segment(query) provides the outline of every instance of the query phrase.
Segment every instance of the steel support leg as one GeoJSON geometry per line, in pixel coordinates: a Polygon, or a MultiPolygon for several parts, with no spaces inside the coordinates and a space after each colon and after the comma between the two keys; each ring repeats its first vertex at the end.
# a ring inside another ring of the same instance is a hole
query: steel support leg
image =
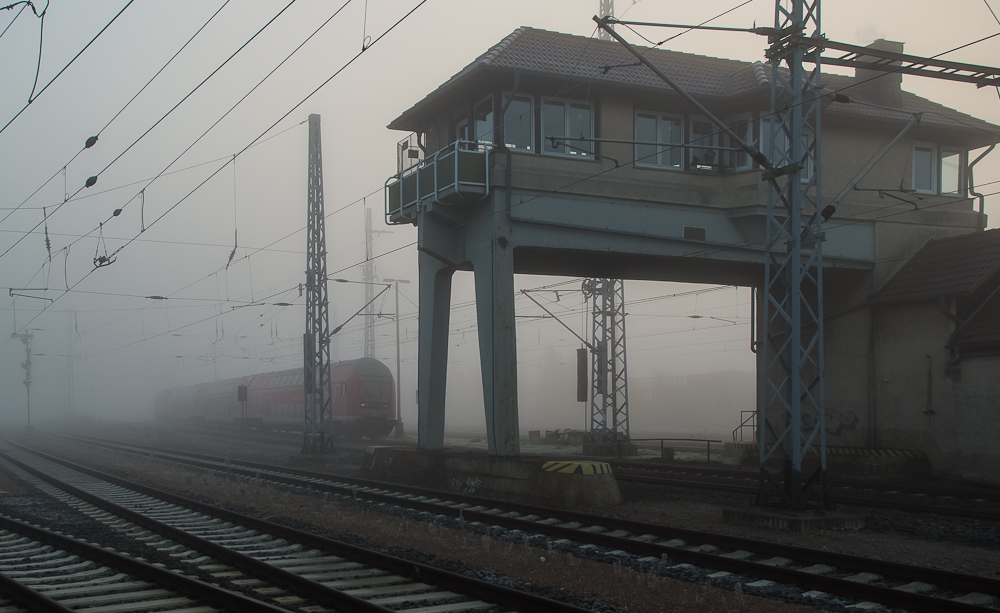
{"type": "Polygon", "coordinates": [[[422,251],[418,253],[419,275],[419,344],[418,367],[418,447],[427,450],[443,449],[444,440],[446,384],[448,364],[448,342],[452,280],[455,269],[422,251]]]}
{"type": "Polygon", "coordinates": [[[490,455],[519,456],[519,439],[515,321],[514,312],[513,249],[504,237],[482,242],[481,247],[473,257],[482,376],[488,445],[490,455]]]}

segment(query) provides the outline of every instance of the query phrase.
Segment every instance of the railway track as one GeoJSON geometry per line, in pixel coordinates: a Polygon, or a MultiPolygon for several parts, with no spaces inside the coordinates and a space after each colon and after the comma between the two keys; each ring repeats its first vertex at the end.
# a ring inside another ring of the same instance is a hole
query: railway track
{"type": "Polygon", "coordinates": [[[690,579],[741,582],[746,590],[766,595],[775,584],[796,585],[813,599],[847,598],[864,608],[874,603],[916,611],[998,611],[994,606],[1000,596],[1000,580],[782,544],[633,521],[613,517],[506,502],[255,463],[118,443],[83,441],[118,451],[135,453],[231,477],[260,480],[295,488],[302,492],[369,501],[387,512],[407,510],[436,521],[452,520],[454,526],[485,527],[491,533],[496,527],[537,544],[555,544],[578,550],[599,547],[610,551],[609,556],[634,556],[636,563],[690,579]]]}
{"type": "Polygon", "coordinates": [[[310,611],[439,613],[473,611],[542,611],[582,613],[585,609],[326,538],[175,495],[109,475],[8,442],[14,449],[0,453],[1,460],[43,482],[43,491],[112,528],[139,539],[152,540],[176,558],[189,561],[200,570],[253,591],[280,606],[310,611]]]}
{"type": "MultiPolygon", "coordinates": [[[[992,521],[1000,521],[1000,513],[993,510],[991,503],[1000,502],[1000,495],[983,491],[972,492],[952,489],[934,489],[870,483],[854,483],[842,481],[833,481],[826,486],[832,504],[898,510],[913,513],[929,513],[958,518],[992,521]],[[934,500],[934,504],[924,502],[934,500]],[[968,508],[975,505],[981,508],[968,508]]],[[[758,491],[757,474],[725,469],[697,468],[686,469],[645,466],[641,463],[621,464],[614,465],[616,479],[621,482],[631,482],[674,487],[706,489],[754,496],[758,491]]]]}
{"type": "Polygon", "coordinates": [[[72,611],[90,611],[103,613],[152,611],[194,613],[210,613],[221,611],[256,613],[287,613],[286,609],[267,604],[198,580],[38,526],[0,516],[0,589],[13,599],[0,602],[0,609],[6,613],[24,612],[65,613],[72,611]]]}

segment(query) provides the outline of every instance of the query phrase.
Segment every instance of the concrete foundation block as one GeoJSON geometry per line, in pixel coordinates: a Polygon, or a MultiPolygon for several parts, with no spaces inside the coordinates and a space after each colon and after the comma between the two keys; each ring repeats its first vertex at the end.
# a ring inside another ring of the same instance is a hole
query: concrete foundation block
{"type": "Polygon", "coordinates": [[[469,495],[484,496],[563,508],[580,507],[603,507],[620,503],[622,499],[617,483],[607,463],[587,461],[547,461],[540,458],[491,456],[484,453],[472,453],[447,450],[433,451],[384,446],[370,446],[362,460],[361,475],[368,478],[469,495]]]}

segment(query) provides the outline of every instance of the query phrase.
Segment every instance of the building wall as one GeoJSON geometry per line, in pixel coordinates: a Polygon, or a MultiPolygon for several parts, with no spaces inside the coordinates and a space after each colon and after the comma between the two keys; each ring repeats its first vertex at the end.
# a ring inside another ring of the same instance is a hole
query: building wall
{"type": "MultiPolygon", "coordinates": [[[[976,357],[962,359],[960,377],[954,378],[944,372],[949,356],[945,345],[954,328],[951,318],[942,312],[942,305],[935,301],[908,305],[878,307],[877,313],[876,404],[876,445],[880,447],[919,449],[926,452],[934,470],[978,479],[999,481],[1000,453],[996,443],[1000,430],[1000,378],[1000,357],[976,357]]],[[[949,302],[943,306],[953,312],[955,306],[949,302]]]]}

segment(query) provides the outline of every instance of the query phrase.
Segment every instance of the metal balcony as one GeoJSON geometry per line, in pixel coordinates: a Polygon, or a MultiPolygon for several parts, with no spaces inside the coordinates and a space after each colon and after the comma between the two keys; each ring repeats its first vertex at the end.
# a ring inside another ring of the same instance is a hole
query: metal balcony
{"type": "Polygon", "coordinates": [[[387,179],[384,190],[386,223],[391,224],[415,223],[419,204],[423,202],[439,204],[457,205],[479,201],[489,193],[489,148],[481,143],[466,141],[457,141],[387,179]]]}

